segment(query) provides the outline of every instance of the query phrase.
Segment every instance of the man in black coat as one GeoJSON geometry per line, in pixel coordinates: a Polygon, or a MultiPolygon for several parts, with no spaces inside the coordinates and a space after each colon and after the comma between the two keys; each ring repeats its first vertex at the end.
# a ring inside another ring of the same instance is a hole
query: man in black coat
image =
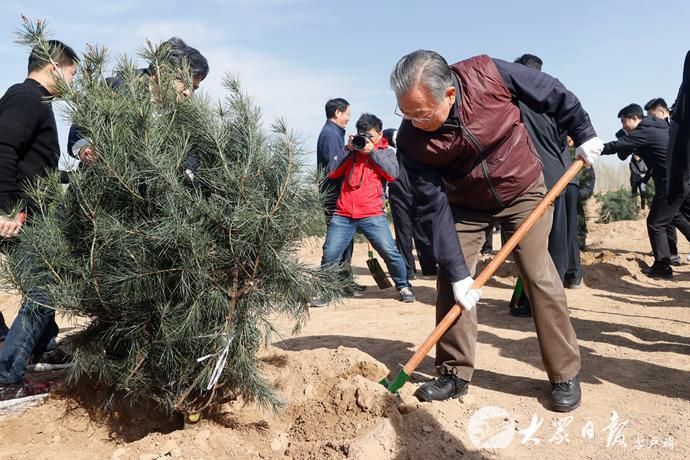
{"type": "MultiPolygon", "coordinates": [[[[610,142],[605,145],[602,155],[618,153],[619,158],[623,160],[635,152],[644,160],[648,167],[652,169],[652,177],[655,183],[655,195],[652,201],[647,219],[647,228],[654,258],[654,262],[650,269],[642,271],[649,276],[656,278],[672,279],[671,256],[668,239],[668,231],[673,222],[674,216],[681,208],[687,205],[685,196],[680,197],[669,203],[666,192],[667,183],[666,170],[666,154],[669,137],[669,127],[667,121],[653,117],[643,117],[642,107],[636,104],[630,104],[619,111],[618,116],[621,121],[623,128],[628,134],[615,141],[610,142]]],[[[686,221],[679,226],[679,230],[690,240],[690,224],[686,221]]]]}
{"type": "Polygon", "coordinates": [[[675,104],[671,121],[667,163],[668,183],[667,195],[670,201],[685,198],[688,194],[690,179],[690,50],[685,58],[682,83],[675,104]]]}
{"type": "MultiPolygon", "coordinates": [[[[566,148],[566,135],[559,128],[553,117],[543,113],[538,113],[531,109],[523,102],[519,102],[520,111],[527,129],[541,160],[546,188],[550,190],[570,165],[570,160],[566,162],[562,153],[566,148]]],[[[563,282],[568,266],[568,244],[567,223],[565,201],[565,190],[553,202],[553,220],[548,242],[548,251],[553,261],[559,276],[563,282]]],[[[518,305],[510,310],[511,316],[531,316],[531,310],[529,300],[523,290],[522,297],[518,301],[518,305]]],[[[541,71],[543,62],[539,57],[531,54],[524,54],[515,60],[516,63],[541,71]]]]}
{"type": "MultiPolygon", "coordinates": [[[[409,279],[415,279],[417,275],[416,266],[412,250],[414,242],[423,276],[435,276],[437,269],[430,241],[415,213],[414,196],[400,154],[397,154],[399,169],[398,176],[396,180],[388,184],[389,196],[389,201],[395,233],[396,244],[404,260],[407,267],[409,279]]],[[[389,146],[396,148],[396,136],[397,130],[391,128],[383,131],[383,136],[388,140],[389,146]]]]}
{"type": "MultiPolygon", "coordinates": [[[[51,40],[48,44],[48,56],[44,50],[35,47],[29,58],[27,79],[10,87],[0,101],[0,234],[3,244],[11,244],[11,240],[17,237],[28,215],[29,222],[35,205],[25,192],[35,179],[57,169],[60,152],[56,124],[50,101],[58,92],[58,82],[61,78],[66,84],[70,84],[77,70],[77,57],[74,51],[62,42],[51,40]]],[[[0,400],[16,398],[30,395],[38,391],[34,386],[23,384],[29,356],[41,355],[58,331],[49,298],[40,286],[31,286],[22,300],[18,314],[7,334],[4,347],[0,352],[0,400]]]]}

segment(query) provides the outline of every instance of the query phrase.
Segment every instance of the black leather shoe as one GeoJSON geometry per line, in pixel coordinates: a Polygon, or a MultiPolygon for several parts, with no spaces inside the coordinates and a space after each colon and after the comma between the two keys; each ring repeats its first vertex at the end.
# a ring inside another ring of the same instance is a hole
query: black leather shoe
{"type": "Polygon", "coordinates": [[[524,305],[518,306],[514,308],[510,309],[510,314],[515,317],[530,317],[532,316],[531,309],[528,303],[524,305]]]}
{"type": "Polygon", "coordinates": [[[515,307],[510,309],[510,314],[515,317],[531,317],[532,315],[530,304],[529,300],[525,297],[522,298],[523,302],[515,307]]]}
{"type": "Polygon", "coordinates": [[[551,394],[552,400],[552,409],[558,412],[568,412],[577,408],[581,402],[581,391],[580,387],[579,376],[575,376],[574,378],[564,382],[556,383],[552,383],[552,390],[551,394]]]}
{"type": "Polygon", "coordinates": [[[574,276],[568,276],[566,275],[564,282],[564,287],[567,289],[578,289],[582,287],[582,277],[578,278],[574,276]]]}
{"type": "Polygon", "coordinates": [[[422,385],[415,391],[414,396],[424,402],[437,401],[441,401],[453,398],[458,398],[467,394],[469,382],[462,379],[451,373],[445,373],[431,382],[426,383],[422,385]]]}
{"type": "Polygon", "coordinates": [[[642,269],[642,273],[646,275],[651,278],[673,279],[673,271],[670,265],[655,262],[651,267],[646,269],[642,269]]]}

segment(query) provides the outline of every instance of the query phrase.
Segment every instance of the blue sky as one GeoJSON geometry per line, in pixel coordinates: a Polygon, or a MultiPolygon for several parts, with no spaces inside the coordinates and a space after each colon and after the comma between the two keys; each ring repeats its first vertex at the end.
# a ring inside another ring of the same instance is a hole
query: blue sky
{"type": "MultiPolygon", "coordinates": [[[[239,73],[245,87],[263,109],[267,121],[282,115],[304,137],[308,148],[314,150],[316,137],[324,121],[323,106],[327,98],[344,97],[352,103],[353,120],[364,111],[377,114],[387,127],[396,127],[400,120],[393,114],[395,101],[388,85],[388,74],[399,57],[419,47],[438,51],[451,63],[480,53],[510,60],[528,51],[544,59],[544,70],[558,78],[580,98],[601,138],[608,141],[620,126],[615,116],[621,107],[631,102],[642,104],[653,97],[663,97],[672,104],[678,90],[685,53],[689,48],[690,1],[599,1],[561,2],[537,0],[516,2],[404,1],[229,0],[165,1],[154,0],[70,1],[23,1],[3,0],[0,6],[0,62],[4,63],[0,79],[0,92],[25,77],[27,50],[13,43],[15,31],[20,25],[20,14],[47,20],[54,36],[82,52],[87,43],[106,45],[114,57],[124,53],[134,56],[147,38],[157,43],[176,34],[201,51],[210,61],[211,73],[201,88],[214,97],[222,96],[221,79],[226,72],[239,73]]],[[[60,120],[62,149],[66,143],[65,122],[60,120]]]]}

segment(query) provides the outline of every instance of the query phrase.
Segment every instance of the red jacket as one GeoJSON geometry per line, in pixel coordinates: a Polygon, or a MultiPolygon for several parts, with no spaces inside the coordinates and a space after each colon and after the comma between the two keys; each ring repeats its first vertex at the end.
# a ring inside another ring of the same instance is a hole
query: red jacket
{"type": "Polygon", "coordinates": [[[357,152],[350,152],[327,176],[332,179],[343,179],[340,196],[337,202],[336,215],[357,219],[384,215],[383,181],[394,181],[398,174],[398,163],[394,150],[389,147],[386,139],[382,138],[381,143],[375,146],[375,150],[368,154],[357,152]]]}

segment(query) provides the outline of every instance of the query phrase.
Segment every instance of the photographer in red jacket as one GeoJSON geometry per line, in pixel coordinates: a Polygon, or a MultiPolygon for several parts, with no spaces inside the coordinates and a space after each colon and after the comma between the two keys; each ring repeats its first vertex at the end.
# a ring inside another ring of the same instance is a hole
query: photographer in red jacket
{"type": "MultiPolygon", "coordinates": [[[[333,265],[339,260],[354,236],[357,230],[361,231],[384,260],[400,296],[400,301],[413,303],[416,299],[410,288],[405,263],[393,239],[387,219],[384,212],[384,181],[395,181],[398,174],[398,165],[395,153],[382,134],[382,121],[374,115],[364,113],[356,123],[357,135],[349,137],[348,145],[340,157],[336,156],[330,161],[328,178],[334,180],[342,179],[341,191],[337,203],[337,208],[328,229],[323,249],[322,267],[333,265]]],[[[319,299],[315,299],[311,306],[322,306],[326,304],[319,299]]]]}

